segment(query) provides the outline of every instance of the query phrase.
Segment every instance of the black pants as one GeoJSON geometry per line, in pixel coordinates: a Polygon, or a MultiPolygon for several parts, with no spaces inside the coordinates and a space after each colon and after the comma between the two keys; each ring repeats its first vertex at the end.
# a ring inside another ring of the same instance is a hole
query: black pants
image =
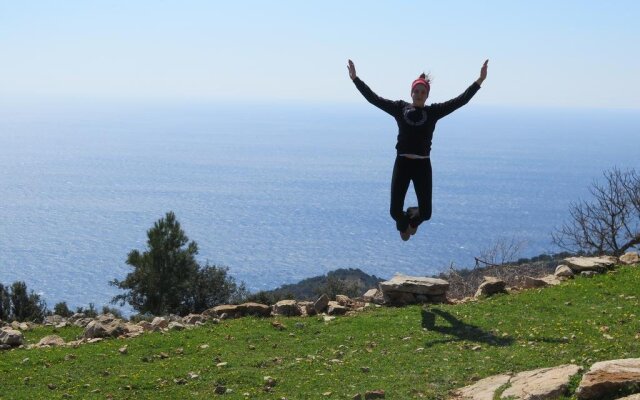
{"type": "Polygon", "coordinates": [[[411,159],[401,156],[397,156],[394,166],[391,184],[391,192],[390,213],[392,217],[396,222],[397,229],[402,232],[406,231],[409,224],[413,227],[416,227],[426,220],[431,219],[432,209],[432,171],[430,159],[411,159]],[[418,201],[419,217],[410,219],[406,214],[404,210],[404,200],[411,181],[413,181],[414,188],[418,201]]]}

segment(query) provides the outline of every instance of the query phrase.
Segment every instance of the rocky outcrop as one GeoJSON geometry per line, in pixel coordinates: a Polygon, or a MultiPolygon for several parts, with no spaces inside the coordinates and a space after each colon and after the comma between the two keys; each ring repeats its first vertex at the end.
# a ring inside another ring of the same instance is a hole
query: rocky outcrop
{"type": "Polygon", "coordinates": [[[314,308],[317,313],[321,313],[324,312],[327,308],[330,300],[328,296],[326,294],[322,294],[315,302],[314,304],[314,308]]]}
{"type": "Polygon", "coordinates": [[[424,303],[439,303],[446,302],[446,293],[449,287],[449,283],[442,279],[423,277],[417,277],[401,275],[396,275],[391,280],[379,283],[379,286],[384,298],[384,304],[393,305],[402,305],[424,303]]]}
{"type": "Polygon", "coordinates": [[[506,288],[506,282],[498,278],[489,276],[485,276],[483,281],[478,288],[475,294],[474,298],[486,297],[494,295],[500,293],[507,293],[506,288]]]}
{"type": "Polygon", "coordinates": [[[633,359],[623,359],[598,362],[592,365],[588,372],[584,375],[577,390],[578,399],[583,400],[594,400],[604,398],[613,393],[616,393],[622,390],[632,390],[640,393],[640,357],[633,359]]]}

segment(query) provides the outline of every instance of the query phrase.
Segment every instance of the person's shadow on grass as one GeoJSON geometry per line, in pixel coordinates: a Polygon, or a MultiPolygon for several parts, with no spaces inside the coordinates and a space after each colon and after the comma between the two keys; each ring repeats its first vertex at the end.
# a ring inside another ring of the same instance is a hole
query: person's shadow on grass
{"type": "Polygon", "coordinates": [[[481,343],[494,346],[509,346],[514,343],[514,339],[509,337],[499,337],[490,332],[473,325],[464,322],[447,312],[437,308],[427,309],[423,308],[421,312],[422,314],[422,327],[429,331],[441,333],[450,337],[429,341],[425,344],[429,347],[439,343],[446,343],[458,341],[469,341],[481,343]],[[436,325],[436,317],[440,315],[449,325],[436,325]]]}

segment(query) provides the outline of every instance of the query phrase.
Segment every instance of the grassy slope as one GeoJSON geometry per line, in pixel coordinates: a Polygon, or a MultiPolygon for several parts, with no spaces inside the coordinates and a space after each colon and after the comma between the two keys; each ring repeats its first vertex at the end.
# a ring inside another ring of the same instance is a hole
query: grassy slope
{"type": "MultiPolygon", "coordinates": [[[[374,308],[352,317],[340,317],[326,324],[319,318],[278,318],[288,328],[280,331],[271,326],[272,319],[240,319],[181,332],[147,334],[137,339],[107,341],[74,349],[64,348],[29,350],[20,349],[0,353],[0,399],[64,398],[66,393],[74,398],[105,398],[110,394],[115,398],[211,398],[216,385],[223,384],[233,391],[221,397],[244,399],[247,392],[252,399],[310,399],[321,398],[350,399],[355,393],[384,388],[388,399],[426,398],[435,399],[445,398],[448,391],[471,383],[476,379],[507,371],[519,371],[573,362],[587,367],[599,360],[640,356],[640,340],[635,337],[640,331],[640,267],[625,267],[607,275],[578,279],[556,287],[500,296],[464,305],[399,308],[374,308]],[[265,375],[278,381],[271,393],[263,391],[265,375]],[[119,355],[118,348],[127,344],[128,355],[119,355]],[[174,379],[186,378],[187,384],[177,384],[174,379]],[[199,374],[198,379],[189,379],[188,372],[199,374]],[[47,388],[50,383],[56,384],[55,390],[47,388]],[[164,352],[169,358],[159,358],[164,352]]],[[[50,327],[26,333],[27,343],[34,343],[53,331],[50,327]]],[[[66,328],[57,333],[69,341],[82,332],[80,328],[66,328]]]]}

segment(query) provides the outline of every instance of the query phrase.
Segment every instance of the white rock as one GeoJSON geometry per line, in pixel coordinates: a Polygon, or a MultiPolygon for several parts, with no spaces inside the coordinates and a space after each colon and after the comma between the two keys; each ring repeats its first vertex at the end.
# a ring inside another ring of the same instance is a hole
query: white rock
{"type": "Polygon", "coordinates": [[[519,373],[513,377],[510,381],[511,386],[502,393],[501,399],[512,397],[518,400],[537,400],[554,399],[564,394],[567,390],[569,383],[571,377],[575,375],[580,371],[580,366],[571,364],[550,368],[543,368],[519,373]]]}

